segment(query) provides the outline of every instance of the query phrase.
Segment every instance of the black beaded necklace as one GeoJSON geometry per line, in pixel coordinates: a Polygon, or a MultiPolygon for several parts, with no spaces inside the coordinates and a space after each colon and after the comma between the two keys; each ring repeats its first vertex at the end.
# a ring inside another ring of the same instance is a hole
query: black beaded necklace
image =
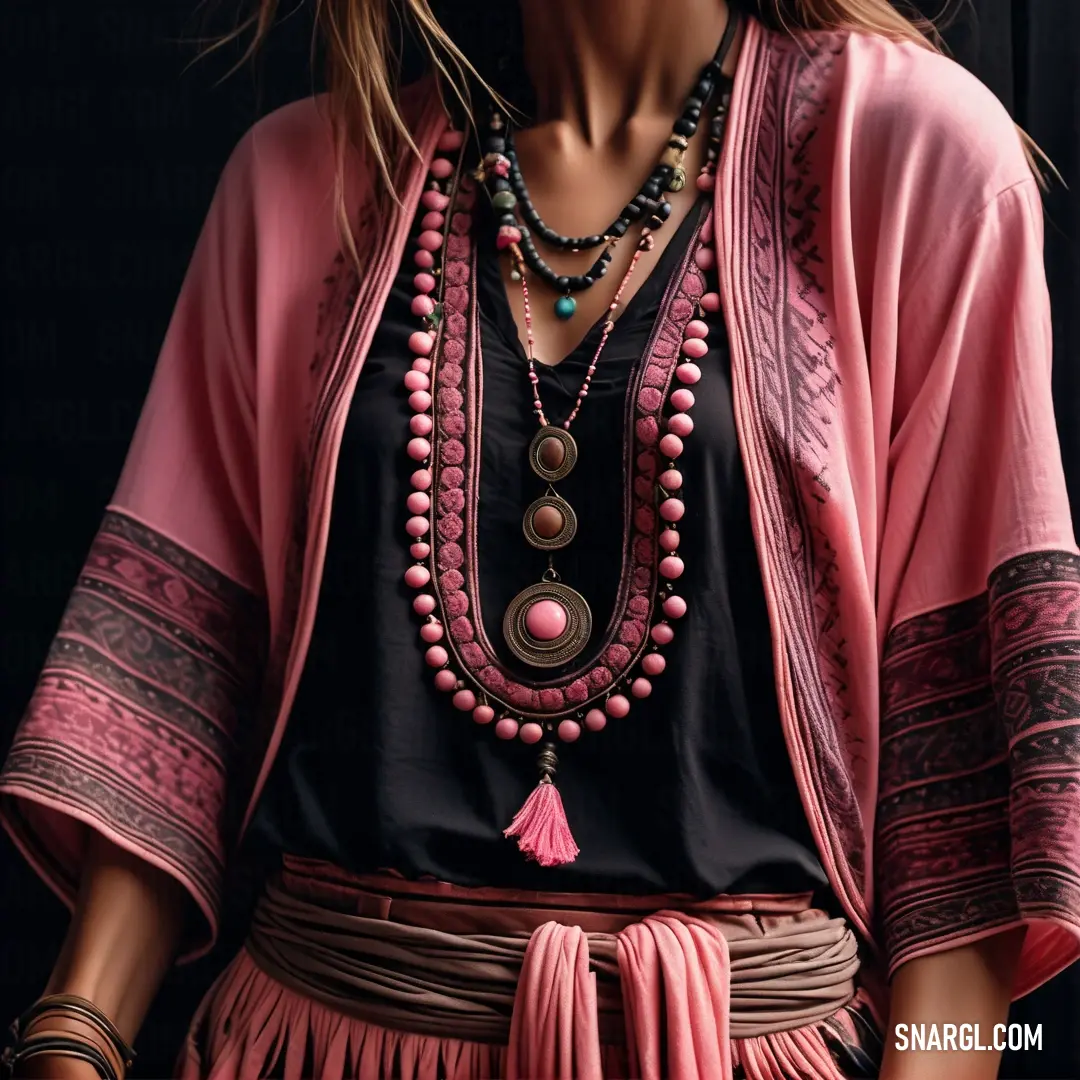
{"type": "Polygon", "coordinates": [[[499,248],[516,247],[525,266],[559,293],[553,308],[558,319],[570,319],[578,306],[571,294],[588,289],[607,273],[614,245],[636,221],[654,231],[662,226],[672,211],[664,193],[680,191],[687,182],[682,160],[708,103],[722,77],[722,66],[736,35],[741,18],[733,9],[713,59],[703,68],[657,164],[636,195],[603,233],[573,237],[562,236],[545,223],[533,205],[519,166],[511,132],[498,112],[493,113],[484,143],[484,159],[477,178],[483,179],[497,217],[499,248]],[[532,233],[548,245],[564,252],[604,248],[590,269],[584,274],[562,275],[548,265],[537,249],[532,233]]]}

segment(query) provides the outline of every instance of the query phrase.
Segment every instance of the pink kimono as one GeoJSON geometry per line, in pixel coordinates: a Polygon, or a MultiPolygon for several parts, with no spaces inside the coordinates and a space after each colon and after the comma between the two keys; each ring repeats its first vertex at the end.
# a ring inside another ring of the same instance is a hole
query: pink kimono
{"type": "MultiPolygon", "coordinates": [[[[1009,118],[989,92],[953,63],[923,49],[856,34],[775,35],[751,21],[741,55],[715,201],[720,286],[732,350],[735,408],[770,615],[781,717],[807,815],[834,891],[882,969],[1024,923],[1028,928],[1016,994],[1024,994],[1080,956],[1080,574],[1052,415],[1050,318],[1042,265],[1040,196],[1009,118]]],[[[334,156],[324,102],[303,100],[257,123],[227,163],[173,318],[124,473],[78,583],[0,780],[6,827],[54,889],[73,900],[88,825],[180,880],[203,915],[190,923],[187,954],[204,951],[216,933],[225,865],[250,816],[289,717],[315,614],[339,444],[350,400],[408,235],[427,166],[414,158],[401,163],[401,206],[377,217],[362,164],[349,161],[347,186],[364,267],[358,275],[340,253],[333,206],[334,156]]],[[[428,161],[446,121],[430,83],[405,95],[418,143],[428,161]]]]}

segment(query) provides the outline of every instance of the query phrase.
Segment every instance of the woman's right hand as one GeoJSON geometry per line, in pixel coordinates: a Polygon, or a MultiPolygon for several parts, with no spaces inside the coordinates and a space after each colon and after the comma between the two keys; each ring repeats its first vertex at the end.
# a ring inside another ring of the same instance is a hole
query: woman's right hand
{"type": "MultiPolygon", "coordinates": [[[[93,832],[88,838],[80,892],[66,939],[45,994],[72,994],[91,1002],[112,1022],[124,1040],[131,1044],[174,956],[183,923],[186,894],[173,878],[93,832]]],[[[36,1056],[20,1064],[14,1072],[15,1080],[99,1080],[93,1064],[58,1054],[36,1056]]]]}

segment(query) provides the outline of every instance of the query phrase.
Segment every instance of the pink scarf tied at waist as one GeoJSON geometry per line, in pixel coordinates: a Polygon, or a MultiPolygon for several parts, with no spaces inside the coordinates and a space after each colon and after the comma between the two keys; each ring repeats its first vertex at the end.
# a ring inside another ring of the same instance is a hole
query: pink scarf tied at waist
{"type": "Polygon", "coordinates": [[[822,1032],[843,1024],[859,964],[854,936],[842,921],[809,907],[809,897],[719,897],[709,901],[522,893],[406,882],[386,877],[314,882],[308,866],[268,889],[260,904],[246,951],[208,1000],[194,1027],[209,1050],[208,1071],[189,1063],[185,1076],[242,1077],[260,1075],[269,1054],[294,1059],[285,1076],[458,1077],[500,1076],[510,1080],[599,1080],[616,1075],[655,1080],[779,1080],[791,1077],[844,1080],[822,1032]],[[317,1028],[335,1022],[340,1047],[319,1066],[299,1062],[317,1028]],[[310,1029],[290,1049],[297,1026],[310,1029]],[[308,1020],[283,1014],[307,1008],[308,1020]]]}

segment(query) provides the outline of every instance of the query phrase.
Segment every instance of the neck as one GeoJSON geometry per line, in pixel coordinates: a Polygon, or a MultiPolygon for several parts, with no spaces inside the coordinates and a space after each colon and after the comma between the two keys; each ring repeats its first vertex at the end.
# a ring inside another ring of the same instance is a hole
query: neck
{"type": "Polygon", "coordinates": [[[669,118],[678,112],[699,70],[713,57],[730,14],[727,0],[521,0],[526,67],[536,91],[538,123],[563,122],[584,142],[594,147],[608,143],[629,121],[669,118]]]}

